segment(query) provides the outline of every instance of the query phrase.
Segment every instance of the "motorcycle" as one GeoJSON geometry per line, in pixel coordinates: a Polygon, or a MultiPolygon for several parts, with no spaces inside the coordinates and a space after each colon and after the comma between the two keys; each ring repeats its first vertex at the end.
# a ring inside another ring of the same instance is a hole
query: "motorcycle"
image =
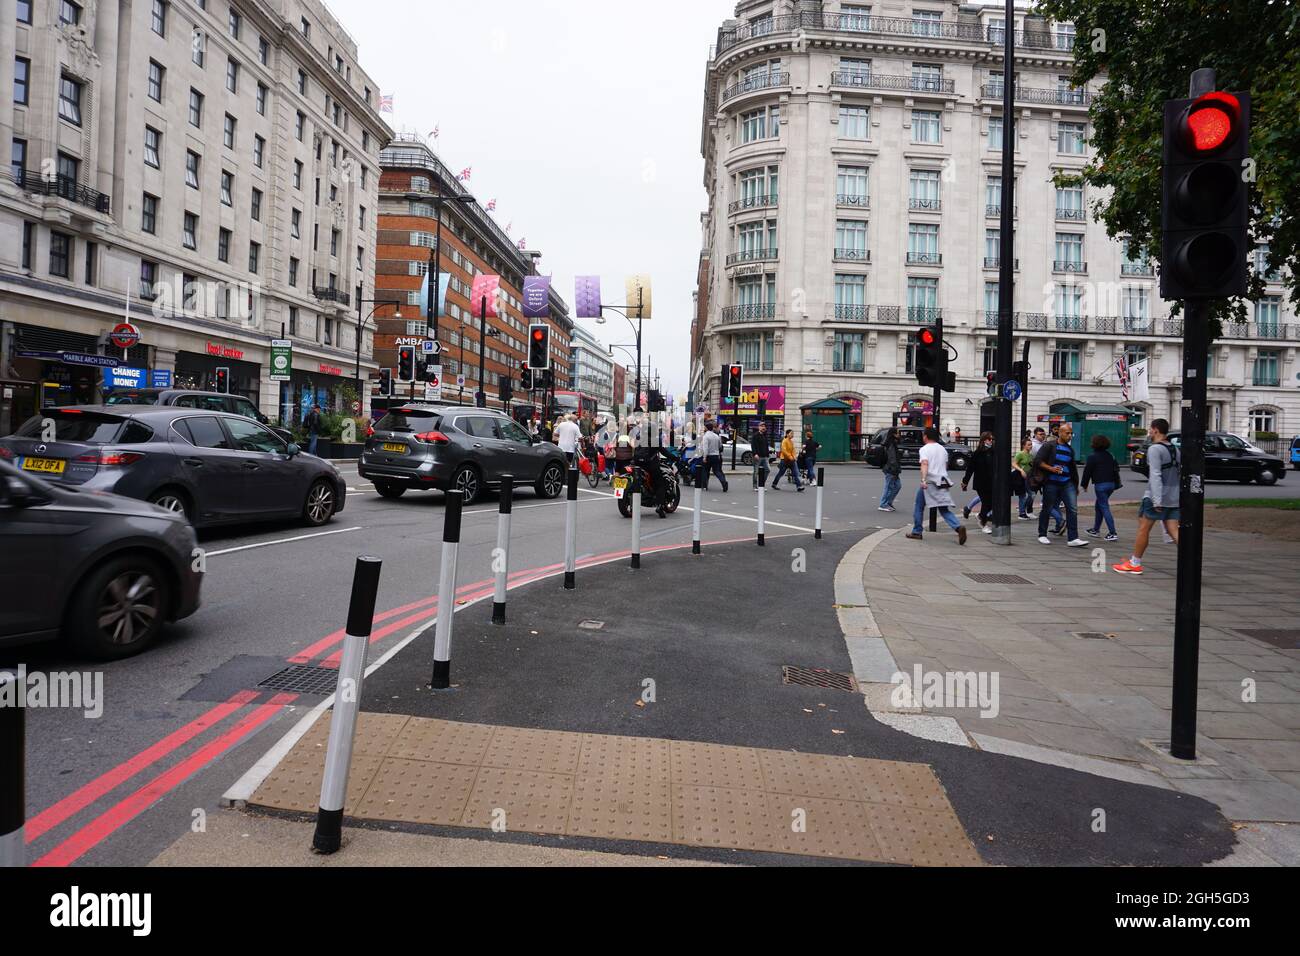
{"type": "Polygon", "coordinates": [[[653,449],[638,450],[632,462],[618,465],[611,485],[614,490],[621,515],[626,518],[632,517],[632,492],[634,479],[639,479],[642,507],[657,508],[657,492],[661,483],[664,489],[664,507],[667,514],[675,513],[681,502],[680,484],[676,470],[653,449]]]}

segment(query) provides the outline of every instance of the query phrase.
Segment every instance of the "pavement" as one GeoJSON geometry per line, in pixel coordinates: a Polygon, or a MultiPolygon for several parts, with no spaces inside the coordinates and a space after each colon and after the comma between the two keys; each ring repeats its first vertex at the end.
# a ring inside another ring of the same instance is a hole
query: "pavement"
{"type": "Polygon", "coordinates": [[[1129,557],[1134,524],[1120,517],[1120,542],[1068,550],[1060,537],[1042,547],[1025,521],[1013,524],[1013,547],[998,547],[973,524],[968,547],[960,548],[946,529],[919,542],[904,539],[901,528],[880,535],[861,566],[862,591],[886,653],[862,665],[872,708],[883,721],[990,751],[1084,769],[1211,800],[1230,821],[1300,824],[1300,567],[1289,544],[1258,536],[1209,529],[1205,538],[1196,761],[1169,757],[1176,549],[1154,539],[1141,577],[1115,574],[1110,566],[1129,557]],[[915,686],[919,667],[922,688],[931,675],[966,673],[999,677],[1000,705],[993,715],[951,698],[909,699],[892,693],[886,669],[908,675],[915,686]]]}

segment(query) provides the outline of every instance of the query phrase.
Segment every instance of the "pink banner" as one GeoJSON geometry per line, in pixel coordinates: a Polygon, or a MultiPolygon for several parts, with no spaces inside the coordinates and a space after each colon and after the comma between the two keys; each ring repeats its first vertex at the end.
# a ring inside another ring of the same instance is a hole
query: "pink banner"
{"type": "MultiPolygon", "coordinates": [[[[785,386],[756,386],[745,388],[741,395],[739,415],[744,416],[757,416],[760,395],[765,401],[764,409],[766,416],[782,417],[785,413],[785,386]]],[[[734,401],[723,397],[719,414],[725,417],[735,414],[734,401]]]]}
{"type": "Polygon", "coordinates": [[[500,283],[500,277],[496,275],[482,274],[476,274],[473,279],[470,300],[473,315],[477,316],[481,314],[484,300],[486,299],[486,316],[490,318],[499,318],[496,301],[500,283]]]}

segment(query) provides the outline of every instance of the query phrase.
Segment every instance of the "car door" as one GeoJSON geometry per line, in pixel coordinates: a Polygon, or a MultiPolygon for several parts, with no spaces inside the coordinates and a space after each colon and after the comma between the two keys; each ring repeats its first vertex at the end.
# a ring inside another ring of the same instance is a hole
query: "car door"
{"type": "Polygon", "coordinates": [[[1222,455],[1225,466],[1230,472],[1231,478],[1239,480],[1253,480],[1256,476],[1259,460],[1257,456],[1251,452],[1243,441],[1234,435],[1228,434],[1216,437],[1222,446],[1222,455]]]}
{"type": "Polygon", "coordinates": [[[1206,435],[1205,440],[1205,477],[1210,480],[1231,480],[1237,477],[1239,472],[1239,461],[1234,458],[1224,444],[1223,439],[1215,435],[1206,435]]]}
{"type": "Polygon", "coordinates": [[[459,416],[453,425],[468,436],[469,457],[479,465],[486,482],[494,483],[499,480],[499,475],[507,471],[508,456],[500,439],[494,418],[486,415],[478,414],[459,416]]]}
{"type": "Polygon", "coordinates": [[[72,538],[78,528],[62,519],[52,501],[44,500],[40,484],[8,469],[0,470],[0,580],[4,581],[8,597],[0,602],[0,638],[58,628],[62,611],[61,577],[72,538]],[[24,495],[30,502],[21,506],[15,502],[24,495]]]}
{"type": "Polygon", "coordinates": [[[241,465],[245,478],[245,499],[241,504],[244,513],[257,517],[294,514],[301,510],[306,499],[308,475],[305,467],[289,458],[287,447],[281,439],[260,423],[248,418],[230,416],[220,419],[229,435],[232,447],[241,456],[241,465]]]}
{"type": "Polygon", "coordinates": [[[527,482],[535,482],[539,476],[546,456],[540,451],[540,445],[533,442],[528,432],[514,422],[506,419],[498,419],[497,424],[506,456],[506,470],[515,477],[517,485],[527,482]]]}
{"type": "Polygon", "coordinates": [[[184,442],[176,448],[180,471],[195,497],[195,521],[227,521],[240,513],[247,483],[241,454],[233,450],[229,437],[217,416],[197,414],[182,417],[173,421],[171,426],[184,442]]]}

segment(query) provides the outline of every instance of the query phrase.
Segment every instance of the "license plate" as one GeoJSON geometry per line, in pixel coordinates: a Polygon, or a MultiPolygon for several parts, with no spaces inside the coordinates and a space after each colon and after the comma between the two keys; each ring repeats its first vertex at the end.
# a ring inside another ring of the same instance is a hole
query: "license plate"
{"type": "Polygon", "coordinates": [[[616,492],[622,492],[629,486],[629,479],[623,475],[613,478],[612,485],[616,492]]]}
{"type": "Polygon", "coordinates": [[[405,444],[397,443],[384,443],[382,447],[385,452],[404,454],[407,453],[407,447],[405,444]]]}
{"type": "Polygon", "coordinates": [[[63,474],[66,464],[65,460],[24,457],[22,464],[23,470],[52,474],[63,474]]]}

